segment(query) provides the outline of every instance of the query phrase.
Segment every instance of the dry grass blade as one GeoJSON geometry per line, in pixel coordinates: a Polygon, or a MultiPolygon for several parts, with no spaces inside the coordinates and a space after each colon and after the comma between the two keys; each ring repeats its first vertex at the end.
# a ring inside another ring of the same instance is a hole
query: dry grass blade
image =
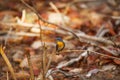
{"type": "Polygon", "coordinates": [[[30,54],[27,52],[26,51],[27,56],[26,54],[28,62],[28,63],[30,70],[30,76],[31,74],[30,78],[32,79],[29,80],[34,80],[35,78],[34,77],[33,68],[31,62],[30,54]]]}
{"type": "Polygon", "coordinates": [[[7,80],[9,80],[9,75],[8,71],[6,72],[7,80]]]}
{"type": "Polygon", "coordinates": [[[55,52],[53,51],[49,59],[46,69],[46,75],[47,73],[49,68],[52,61],[52,59],[55,54],[55,52]]]}
{"type": "Polygon", "coordinates": [[[47,64],[46,60],[47,62],[46,57],[46,51],[45,48],[42,56],[42,63],[43,75],[42,73],[43,77],[43,80],[46,80],[45,76],[46,70],[45,72],[46,68],[46,62],[47,64]]]}
{"type": "Polygon", "coordinates": [[[0,52],[8,67],[14,79],[15,80],[17,80],[15,75],[14,70],[10,62],[5,54],[5,53],[1,45],[0,48],[0,52]]]}

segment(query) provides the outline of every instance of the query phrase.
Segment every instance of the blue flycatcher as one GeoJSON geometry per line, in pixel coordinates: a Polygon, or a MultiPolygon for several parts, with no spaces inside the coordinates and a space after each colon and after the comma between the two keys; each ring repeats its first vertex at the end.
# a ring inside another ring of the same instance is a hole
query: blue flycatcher
{"type": "Polygon", "coordinates": [[[56,40],[56,52],[59,52],[63,50],[65,46],[65,44],[62,39],[63,38],[57,37],[56,40]]]}

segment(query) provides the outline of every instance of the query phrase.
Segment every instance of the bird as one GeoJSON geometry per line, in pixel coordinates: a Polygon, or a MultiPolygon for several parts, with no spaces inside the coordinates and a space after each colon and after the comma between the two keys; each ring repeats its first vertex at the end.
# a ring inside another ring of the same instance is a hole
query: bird
{"type": "Polygon", "coordinates": [[[61,37],[57,37],[56,40],[56,51],[58,55],[59,53],[59,52],[63,50],[65,46],[65,44],[61,37]]]}

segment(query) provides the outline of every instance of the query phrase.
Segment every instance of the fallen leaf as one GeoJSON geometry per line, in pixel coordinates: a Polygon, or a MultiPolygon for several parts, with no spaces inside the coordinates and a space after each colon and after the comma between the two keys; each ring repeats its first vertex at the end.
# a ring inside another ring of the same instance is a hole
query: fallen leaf
{"type": "Polygon", "coordinates": [[[81,73],[83,69],[81,68],[76,68],[71,70],[68,72],[77,73],[81,73]]]}
{"type": "Polygon", "coordinates": [[[103,68],[99,71],[104,71],[111,70],[115,70],[116,68],[116,66],[112,64],[108,64],[110,65],[105,65],[101,67],[103,68]]]}
{"type": "Polygon", "coordinates": [[[112,60],[117,64],[120,65],[120,60],[116,59],[112,60]]]}
{"type": "Polygon", "coordinates": [[[30,74],[25,71],[21,71],[17,73],[15,73],[15,74],[18,79],[23,79],[31,77],[30,76],[30,74]]]}
{"type": "Polygon", "coordinates": [[[17,50],[15,54],[13,56],[13,61],[17,62],[21,62],[24,54],[24,52],[20,50],[17,50]]]}
{"type": "Polygon", "coordinates": [[[88,65],[93,64],[94,64],[97,59],[98,56],[96,55],[89,55],[87,59],[87,63],[88,65]]]}
{"type": "Polygon", "coordinates": [[[50,13],[48,17],[48,21],[54,23],[58,24],[63,23],[64,20],[65,23],[69,23],[70,20],[69,17],[59,13],[50,13]]]}
{"type": "Polygon", "coordinates": [[[89,77],[87,78],[91,77],[91,75],[96,73],[100,70],[98,69],[92,69],[94,70],[90,70],[87,74],[86,77],[89,77]]]}
{"type": "Polygon", "coordinates": [[[31,44],[36,38],[37,37],[32,37],[24,36],[22,42],[26,44],[31,44]]]}
{"type": "Polygon", "coordinates": [[[37,76],[40,74],[40,69],[36,66],[38,65],[33,65],[32,69],[33,68],[34,75],[37,76]]]}

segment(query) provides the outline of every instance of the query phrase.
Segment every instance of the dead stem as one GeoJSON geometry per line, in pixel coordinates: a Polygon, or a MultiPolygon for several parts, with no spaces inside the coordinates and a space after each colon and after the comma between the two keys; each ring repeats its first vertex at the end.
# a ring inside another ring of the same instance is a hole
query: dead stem
{"type": "Polygon", "coordinates": [[[0,52],[8,67],[12,75],[14,80],[17,80],[15,75],[14,70],[12,66],[5,53],[3,49],[2,44],[0,47],[0,52]]]}
{"type": "MultiPolygon", "coordinates": [[[[40,32],[39,34],[42,45],[43,50],[42,61],[42,69],[43,73],[42,77],[43,75],[43,80],[45,80],[45,70],[44,72],[45,68],[45,64],[47,64],[43,61],[45,61],[45,54],[46,54],[44,50],[45,46],[45,44],[43,44],[42,39],[42,29],[40,23],[37,24],[39,24],[39,28],[40,32]]],[[[28,4],[23,0],[20,1],[27,7],[34,12],[35,12],[38,17],[38,19],[44,22],[46,22],[39,14],[36,9],[28,4]]],[[[31,0],[29,1],[32,2],[31,0]]]]}
{"type": "Polygon", "coordinates": [[[53,23],[47,21],[42,18],[39,14],[36,9],[30,6],[25,2],[23,1],[25,0],[21,0],[21,2],[34,12],[36,13],[39,19],[40,20],[44,22],[45,23],[57,26],[60,28],[69,32],[72,34],[74,35],[72,36],[75,36],[79,41],[79,38],[71,29],[67,28],[64,27],[53,23]]]}
{"type": "Polygon", "coordinates": [[[9,80],[9,75],[8,71],[6,72],[7,80],[9,80]]]}
{"type": "Polygon", "coordinates": [[[67,14],[69,7],[76,3],[87,2],[94,2],[98,0],[74,0],[72,1],[63,7],[65,7],[64,13],[67,14]]]}
{"type": "Polygon", "coordinates": [[[30,70],[31,77],[30,75],[31,79],[32,80],[36,79],[34,77],[33,68],[31,63],[30,54],[29,55],[28,51],[26,51],[26,55],[27,57],[28,63],[30,70]]]}
{"type": "Polygon", "coordinates": [[[55,50],[54,49],[50,57],[49,56],[49,60],[46,68],[46,75],[47,73],[47,72],[52,61],[52,59],[55,54],[55,50]]]}
{"type": "Polygon", "coordinates": [[[66,50],[61,52],[81,52],[86,51],[98,54],[104,56],[114,59],[120,60],[120,58],[114,57],[115,56],[110,56],[105,54],[94,51],[88,50],[66,50]]]}

